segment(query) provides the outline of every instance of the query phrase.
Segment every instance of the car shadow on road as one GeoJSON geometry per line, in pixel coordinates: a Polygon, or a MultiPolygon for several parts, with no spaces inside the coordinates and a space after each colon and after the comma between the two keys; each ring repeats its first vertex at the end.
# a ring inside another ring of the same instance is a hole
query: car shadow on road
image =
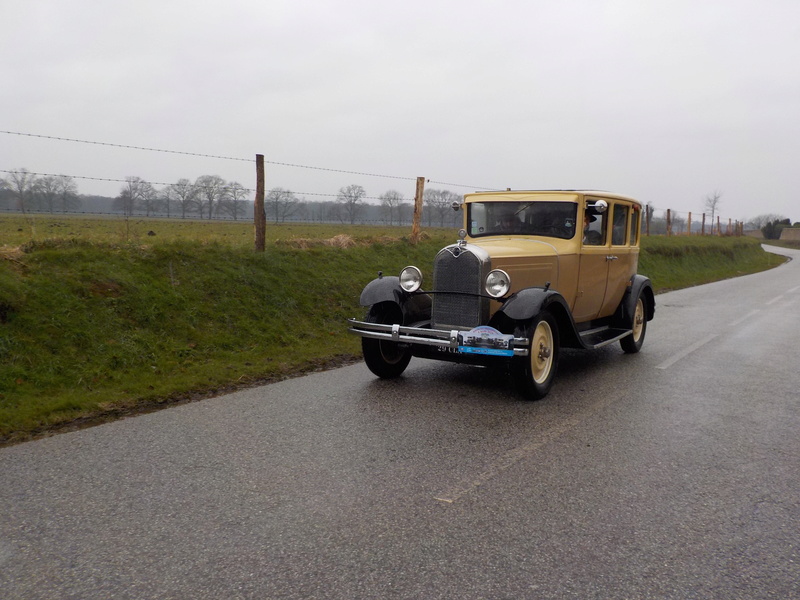
{"type": "MultiPolygon", "coordinates": [[[[503,368],[491,368],[453,363],[413,359],[405,373],[396,379],[375,379],[368,384],[365,396],[395,401],[426,396],[430,402],[441,403],[459,402],[480,404],[493,403],[498,404],[529,403],[517,389],[509,371],[503,368]]],[[[572,395],[591,389],[591,381],[601,372],[606,372],[632,357],[623,353],[616,345],[596,350],[562,349],[555,385],[552,394],[536,403],[550,403],[558,400],[560,389],[572,395]]]]}

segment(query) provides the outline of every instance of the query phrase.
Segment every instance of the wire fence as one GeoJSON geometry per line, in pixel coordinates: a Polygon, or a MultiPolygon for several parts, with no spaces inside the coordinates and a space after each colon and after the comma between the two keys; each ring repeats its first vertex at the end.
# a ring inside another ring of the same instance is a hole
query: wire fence
{"type": "MultiPolygon", "coordinates": [[[[253,202],[242,198],[241,194],[255,194],[257,189],[223,181],[206,186],[201,176],[193,183],[183,180],[176,182],[151,181],[136,177],[123,179],[60,174],[13,169],[0,169],[0,174],[6,174],[6,190],[0,189],[0,211],[72,214],[121,215],[158,218],[193,217],[233,221],[253,218],[253,202]],[[119,197],[106,199],[112,206],[98,205],[87,198],[78,196],[75,180],[122,184],[119,197]],[[61,210],[55,210],[53,189],[49,199],[40,191],[35,194],[34,183],[59,179],[72,188],[61,189],[61,210]],[[187,188],[183,195],[174,193],[181,182],[187,188]],[[132,185],[138,186],[139,190],[134,192],[132,185]],[[19,181],[27,176],[27,183],[19,181]]],[[[684,212],[661,208],[648,204],[643,212],[643,231],[649,235],[742,235],[746,228],[745,223],[715,214],[684,212]]],[[[276,222],[335,223],[345,221],[333,208],[341,198],[344,187],[334,192],[291,192],[281,200],[266,203],[268,220],[276,222]]],[[[410,206],[402,196],[389,202],[385,196],[367,196],[362,187],[358,201],[368,205],[358,219],[346,219],[363,224],[410,225],[413,216],[410,206]],[[375,214],[382,209],[387,215],[375,214]]],[[[255,163],[255,159],[98,141],[21,132],[0,130],[0,134],[31,138],[60,143],[81,144],[227,161],[255,163]]],[[[264,159],[265,164],[277,166],[399,181],[417,181],[417,177],[318,166],[264,159]]],[[[427,226],[459,226],[459,218],[445,219],[443,209],[449,207],[449,200],[444,203],[425,202],[438,211],[434,219],[428,214],[427,226]]],[[[475,191],[494,190],[499,188],[446,182],[427,178],[425,183],[475,191]]],[[[289,192],[280,187],[272,186],[271,191],[289,192]]]]}

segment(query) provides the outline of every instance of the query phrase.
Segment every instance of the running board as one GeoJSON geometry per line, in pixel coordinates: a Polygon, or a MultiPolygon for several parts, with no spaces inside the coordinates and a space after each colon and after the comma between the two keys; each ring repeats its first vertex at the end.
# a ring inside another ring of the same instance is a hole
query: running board
{"type": "Polygon", "coordinates": [[[580,338],[583,345],[586,349],[596,349],[614,343],[631,334],[632,330],[626,329],[604,327],[588,330],[580,333],[580,338]]]}

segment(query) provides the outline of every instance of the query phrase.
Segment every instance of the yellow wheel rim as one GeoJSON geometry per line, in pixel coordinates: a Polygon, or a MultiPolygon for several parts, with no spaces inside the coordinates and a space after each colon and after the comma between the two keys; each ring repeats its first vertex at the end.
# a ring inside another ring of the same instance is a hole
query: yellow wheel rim
{"type": "Polygon", "coordinates": [[[547,381],[552,368],[554,356],[554,342],[552,329],[547,321],[540,321],[537,325],[534,331],[531,343],[530,356],[533,380],[539,385],[547,381]]]}
{"type": "Polygon", "coordinates": [[[638,342],[642,335],[645,319],[644,302],[640,297],[637,301],[633,322],[632,336],[634,340],[638,342]]]}

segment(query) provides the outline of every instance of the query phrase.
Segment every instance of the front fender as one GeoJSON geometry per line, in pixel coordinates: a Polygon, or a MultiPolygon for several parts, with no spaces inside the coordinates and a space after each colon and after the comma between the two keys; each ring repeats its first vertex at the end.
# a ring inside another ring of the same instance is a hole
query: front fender
{"type": "Polygon", "coordinates": [[[549,306],[554,303],[560,308],[566,309],[569,313],[569,307],[561,294],[553,290],[548,290],[538,288],[528,288],[521,290],[510,297],[499,310],[508,317],[516,321],[525,321],[530,319],[549,306]]]}
{"type": "Polygon", "coordinates": [[[497,312],[510,319],[512,323],[523,323],[530,320],[544,310],[549,310],[558,323],[561,345],[567,347],[582,347],[569,306],[561,294],[553,290],[538,287],[523,289],[510,297],[497,312]]]}
{"type": "Polygon", "coordinates": [[[397,305],[402,311],[404,324],[413,323],[430,320],[432,303],[429,295],[421,292],[409,293],[402,289],[399,283],[399,276],[387,276],[375,279],[366,285],[361,294],[359,302],[361,306],[369,307],[384,302],[389,302],[397,305]]]}
{"type": "Polygon", "coordinates": [[[388,301],[401,304],[404,298],[407,294],[400,286],[398,276],[387,276],[377,278],[368,283],[362,291],[359,302],[361,306],[371,306],[378,303],[388,301]]]}

